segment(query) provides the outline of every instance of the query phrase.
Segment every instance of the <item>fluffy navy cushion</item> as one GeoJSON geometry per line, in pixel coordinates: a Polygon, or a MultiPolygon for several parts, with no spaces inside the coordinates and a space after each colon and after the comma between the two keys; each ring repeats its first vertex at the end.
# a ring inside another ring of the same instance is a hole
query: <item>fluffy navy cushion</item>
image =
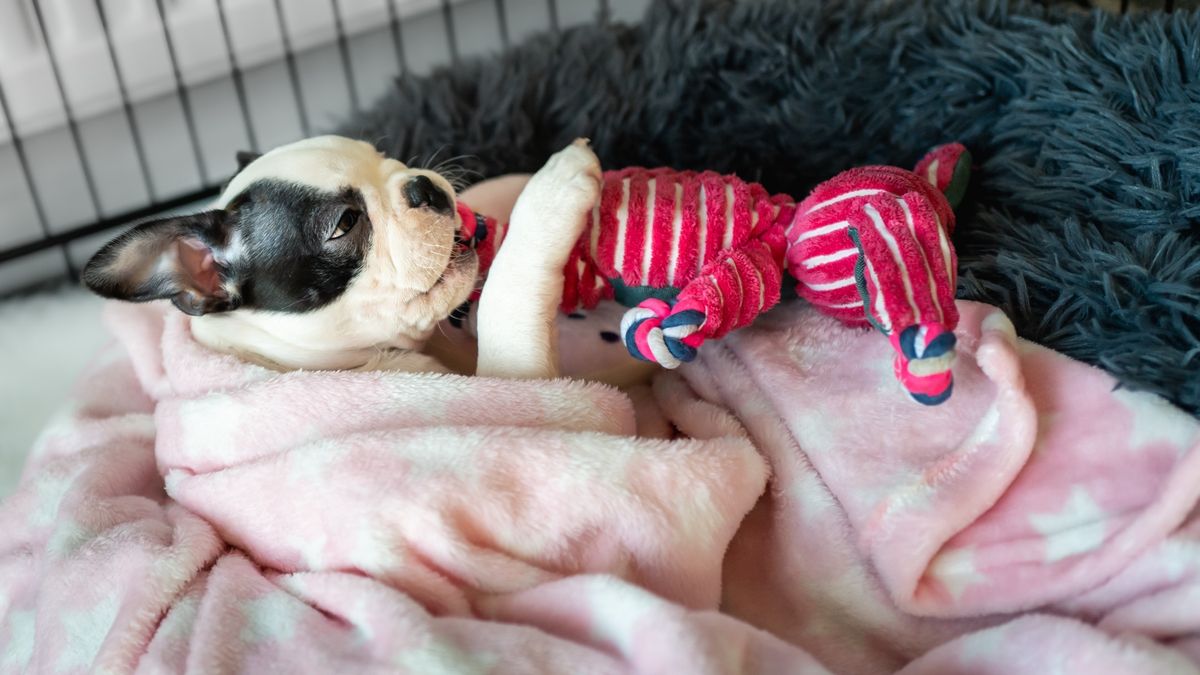
{"type": "Polygon", "coordinates": [[[1113,372],[1124,386],[1158,392],[1193,413],[1200,413],[1200,22],[1197,12],[1143,13],[1128,17],[992,0],[844,0],[840,2],[674,0],[657,3],[640,27],[585,27],[533,40],[501,57],[472,62],[422,78],[402,77],[393,92],[340,131],[376,141],[384,151],[401,158],[467,154],[460,164],[475,177],[536,169],[548,155],[578,135],[590,136],[605,166],[656,165],[735,172],[797,196],[842,169],[874,161],[909,166],[930,146],[959,139],[973,149],[979,167],[955,237],[961,264],[960,297],[998,304],[1011,315],[1021,335],[1113,372]]]}

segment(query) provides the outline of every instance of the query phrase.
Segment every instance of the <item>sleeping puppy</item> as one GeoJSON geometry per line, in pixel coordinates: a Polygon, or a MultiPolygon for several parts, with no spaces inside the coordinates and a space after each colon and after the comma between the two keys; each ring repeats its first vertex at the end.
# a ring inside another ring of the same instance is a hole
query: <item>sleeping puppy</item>
{"type": "MultiPolygon", "coordinates": [[[[136,302],[166,299],[191,316],[194,338],[206,346],[275,369],[372,369],[446,372],[448,366],[422,351],[440,322],[466,301],[477,285],[478,257],[463,236],[454,188],[444,176],[384,157],[371,144],[329,135],[282,146],[261,156],[238,156],[242,166],[221,195],[214,210],[156,220],[136,226],[103,247],[84,269],[84,284],[103,297],[136,302]]],[[[478,307],[478,374],[514,378],[557,377],[556,316],[562,293],[562,270],[599,194],[601,173],[597,158],[582,138],[558,153],[522,187],[513,206],[506,243],[493,261],[478,307]]]]}

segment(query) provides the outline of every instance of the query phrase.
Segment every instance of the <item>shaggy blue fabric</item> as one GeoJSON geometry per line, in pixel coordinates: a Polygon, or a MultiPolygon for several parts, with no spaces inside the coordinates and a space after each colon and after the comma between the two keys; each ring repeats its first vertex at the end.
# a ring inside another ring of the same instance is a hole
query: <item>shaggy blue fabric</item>
{"type": "Polygon", "coordinates": [[[655,4],[641,27],[586,27],[534,40],[499,58],[473,62],[423,78],[401,78],[393,92],[341,130],[372,140],[394,157],[470,154],[460,163],[476,177],[533,169],[576,135],[590,136],[605,166],[659,165],[735,172],[796,196],[842,169],[874,161],[910,166],[929,146],[958,139],[970,146],[979,165],[954,238],[961,260],[960,297],[992,302],[1008,311],[1021,335],[1113,372],[1125,386],[1158,392],[1195,414],[1200,408],[1200,15],[1143,13],[1127,17],[989,0],[844,0],[840,2],[669,0],[655,4]]]}

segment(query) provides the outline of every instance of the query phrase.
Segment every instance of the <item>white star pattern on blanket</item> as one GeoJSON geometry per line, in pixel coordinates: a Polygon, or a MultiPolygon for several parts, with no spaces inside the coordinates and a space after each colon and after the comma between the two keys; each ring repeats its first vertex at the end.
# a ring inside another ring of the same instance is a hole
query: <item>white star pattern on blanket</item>
{"type": "Polygon", "coordinates": [[[0,644],[3,648],[3,657],[0,664],[6,670],[21,671],[25,670],[34,652],[35,638],[35,626],[36,612],[30,611],[14,611],[9,614],[7,625],[0,628],[0,635],[7,633],[7,641],[0,644]]]}
{"type": "Polygon", "coordinates": [[[241,633],[242,640],[249,644],[271,641],[286,642],[293,639],[297,623],[304,605],[298,600],[283,591],[273,591],[257,599],[249,601],[241,609],[247,622],[241,633]]]}
{"type": "Polygon", "coordinates": [[[973,548],[960,548],[942,552],[931,562],[930,569],[932,576],[942,582],[956,603],[960,600],[964,591],[969,587],[976,584],[986,582],[989,578],[984,574],[980,573],[975,565],[973,548]]]}
{"type": "Polygon", "coordinates": [[[1104,541],[1107,529],[1106,512],[1098,506],[1084,487],[1075,485],[1067,502],[1060,511],[1029,515],[1030,524],[1045,538],[1047,563],[1051,563],[1098,548],[1104,541]]]}
{"type": "Polygon", "coordinates": [[[964,664],[986,664],[993,663],[997,656],[1003,656],[1009,641],[1008,626],[1000,625],[982,631],[964,640],[961,647],[961,659],[964,664]]]}
{"type": "Polygon", "coordinates": [[[587,596],[584,600],[588,608],[588,614],[593,617],[592,636],[597,642],[613,644],[622,655],[634,652],[635,640],[642,634],[636,631],[643,617],[662,603],[655,597],[635,587],[626,586],[611,578],[596,577],[589,580],[587,596]]]}
{"type": "Polygon", "coordinates": [[[1160,398],[1149,393],[1119,390],[1113,393],[1113,398],[1124,405],[1130,412],[1132,428],[1130,432],[1129,447],[1133,450],[1138,450],[1157,443],[1167,443],[1181,452],[1185,452],[1195,444],[1200,431],[1200,425],[1192,417],[1160,398]]]}
{"type": "Polygon", "coordinates": [[[86,542],[95,537],[95,533],[88,529],[83,527],[71,518],[61,520],[47,541],[46,548],[54,559],[66,559],[86,542]]]}
{"type": "Polygon", "coordinates": [[[386,570],[395,570],[401,560],[389,544],[388,531],[368,527],[364,527],[355,534],[354,545],[349,554],[350,561],[359,568],[371,574],[380,574],[386,570]]]}
{"type": "Polygon", "coordinates": [[[466,651],[449,641],[432,635],[421,647],[404,650],[395,660],[396,665],[411,673],[455,673],[461,675],[485,675],[492,672],[499,661],[498,656],[482,651],[466,651]]]}
{"type": "Polygon", "coordinates": [[[198,596],[188,595],[175,604],[169,612],[163,619],[160,625],[160,639],[167,641],[186,641],[193,630],[199,613],[200,601],[198,596]]]}
{"type": "Polygon", "coordinates": [[[62,613],[62,622],[66,636],[64,649],[60,653],[55,667],[58,672],[90,668],[114,623],[119,609],[119,601],[115,595],[108,595],[91,607],[76,611],[67,611],[62,613]]]}
{"type": "Polygon", "coordinates": [[[237,456],[235,450],[240,444],[238,440],[238,430],[244,428],[247,412],[232,396],[225,394],[212,394],[206,397],[191,402],[185,412],[181,415],[180,422],[184,430],[182,437],[195,442],[199,446],[191,449],[209,461],[230,461],[237,456]]]}
{"type": "Polygon", "coordinates": [[[787,493],[794,500],[800,515],[806,524],[817,522],[837,508],[836,500],[829,494],[827,487],[811,473],[804,473],[792,484],[787,493]]]}
{"type": "Polygon", "coordinates": [[[343,460],[345,453],[345,446],[329,441],[319,441],[287,454],[286,479],[298,488],[311,491],[316,489],[328,479],[335,464],[343,460]]]}
{"type": "Polygon", "coordinates": [[[55,520],[63,497],[72,485],[77,472],[72,472],[67,475],[56,475],[48,472],[39,477],[34,486],[37,496],[37,508],[30,516],[30,524],[35,527],[43,527],[51,525],[55,520]]]}
{"type": "Polygon", "coordinates": [[[297,535],[291,539],[293,545],[302,557],[307,570],[322,571],[325,566],[325,549],[329,538],[322,532],[321,534],[307,536],[297,535]]]}

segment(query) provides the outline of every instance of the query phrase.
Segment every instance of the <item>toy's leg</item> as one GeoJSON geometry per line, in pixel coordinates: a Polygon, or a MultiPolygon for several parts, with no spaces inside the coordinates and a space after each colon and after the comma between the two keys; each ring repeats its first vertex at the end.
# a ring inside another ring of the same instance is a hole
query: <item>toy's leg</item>
{"type": "Polygon", "coordinates": [[[722,337],[734,329],[748,325],[756,317],[777,303],[780,298],[783,239],[781,230],[778,237],[770,235],[748,242],[740,248],[728,251],[702,268],[700,274],[682,289],[673,304],[660,299],[646,300],[626,313],[622,322],[621,333],[631,354],[638,358],[658,363],[667,368],[674,368],[695,358],[697,349],[705,340],[722,337]]]}
{"type": "Polygon", "coordinates": [[[864,216],[851,224],[850,235],[860,250],[856,279],[869,320],[887,336],[897,353],[895,364],[896,376],[914,399],[927,405],[935,405],[949,398],[953,382],[951,372],[955,351],[955,337],[952,331],[958,320],[954,299],[956,261],[933,205],[916,193],[909,193],[898,199],[890,196],[873,197],[864,208],[864,216]]]}
{"type": "Polygon", "coordinates": [[[957,208],[965,195],[971,168],[972,156],[962,144],[955,143],[935,147],[919,162],[914,171],[917,175],[926,180],[944,194],[952,208],[957,208]]]}

